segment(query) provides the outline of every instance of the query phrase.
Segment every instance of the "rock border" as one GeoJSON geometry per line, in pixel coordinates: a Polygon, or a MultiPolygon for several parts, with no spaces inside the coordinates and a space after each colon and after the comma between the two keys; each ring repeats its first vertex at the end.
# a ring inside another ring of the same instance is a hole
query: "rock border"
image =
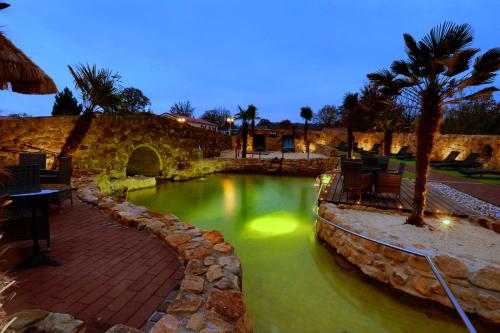
{"type": "MultiPolygon", "coordinates": [[[[448,307],[453,308],[445,292],[433,274],[425,259],[383,246],[339,230],[320,220],[316,221],[316,231],[317,237],[325,242],[350,262],[358,267],[367,276],[411,295],[426,299],[430,299],[448,307]]],[[[472,269],[472,265],[463,258],[442,254],[431,257],[465,312],[476,314],[496,324],[500,323],[500,269],[491,265],[484,265],[476,269],[472,269]]],[[[319,215],[324,218],[346,228],[362,234],[363,230],[355,228],[339,219],[332,210],[332,206],[343,210],[348,208],[325,203],[320,206],[319,215]]],[[[404,244],[393,244],[397,246],[404,247],[404,244]]]]}
{"type": "Polygon", "coordinates": [[[234,247],[225,241],[223,236],[218,230],[204,231],[188,223],[181,222],[177,217],[171,214],[166,215],[149,211],[144,207],[135,205],[117,198],[105,195],[100,192],[92,177],[84,177],[74,181],[78,198],[84,202],[94,205],[103,211],[112,219],[126,226],[154,235],[174,251],[185,266],[184,276],[177,296],[167,309],[167,314],[160,319],[149,332],[156,333],[177,333],[191,331],[206,333],[224,332],[247,333],[253,332],[253,328],[247,312],[242,290],[242,271],[241,262],[234,252],[234,247]]]}

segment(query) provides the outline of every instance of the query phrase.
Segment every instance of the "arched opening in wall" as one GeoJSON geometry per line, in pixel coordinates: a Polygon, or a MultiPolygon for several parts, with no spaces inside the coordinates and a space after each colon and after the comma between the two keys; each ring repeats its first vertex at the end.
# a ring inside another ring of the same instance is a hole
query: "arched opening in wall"
{"type": "Polygon", "coordinates": [[[487,159],[491,158],[493,155],[493,147],[491,145],[487,144],[482,148],[482,156],[487,159]]]}
{"type": "Polygon", "coordinates": [[[127,163],[126,170],[126,175],[129,176],[139,175],[150,176],[159,176],[162,168],[161,164],[161,160],[158,152],[154,148],[147,146],[142,146],[135,149],[130,156],[127,163]]]}

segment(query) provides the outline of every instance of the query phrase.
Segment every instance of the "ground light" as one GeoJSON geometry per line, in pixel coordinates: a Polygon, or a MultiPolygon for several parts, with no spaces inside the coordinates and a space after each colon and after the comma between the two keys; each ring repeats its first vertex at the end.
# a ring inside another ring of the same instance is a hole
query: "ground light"
{"type": "Polygon", "coordinates": [[[289,212],[283,211],[276,212],[260,216],[252,220],[248,224],[248,228],[258,237],[269,237],[278,236],[286,234],[291,233],[297,229],[299,222],[295,216],[289,212]]]}

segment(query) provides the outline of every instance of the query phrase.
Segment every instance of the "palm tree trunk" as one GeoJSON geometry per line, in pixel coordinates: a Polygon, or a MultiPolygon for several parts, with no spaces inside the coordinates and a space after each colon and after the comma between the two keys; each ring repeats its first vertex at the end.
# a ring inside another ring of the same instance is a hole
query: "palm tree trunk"
{"type": "Polygon", "coordinates": [[[243,138],[242,139],[242,158],[246,158],[247,148],[248,124],[247,122],[243,122],[242,127],[242,134],[243,138]]]}
{"type": "Polygon", "coordinates": [[[434,86],[430,85],[426,91],[422,95],[422,105],[421,114],[417,124],[416,176],[413,203],[413,210],[406,223],[418,226],[422,226],[425,224],[424,219],[425,204],[427,185],[427,181],[430,162],[430,158],[434,145],[436,134],[438,133],[442,114],[441,101],[437,90],[434,86]]]}
{"type": "Polygon", "coordinates": [[[309,158],[309,148],[308,131],[308,121],[306,118],[304,128],[304,137],[306,148],[307,158],[309,158]]]}
{"type": "Polygon", "coordinates": [[[392,130],[386,129],[384,131],[384,139],[383,154],[387,156],[390,156],[391,152],[392,140],[392,134],[393,134],[392,130]]]}
{"type": "MultiPolygon", "coordinates": [[[[65,143],[61,149],[59,156],[71,155],[73,153],[77,150],[88,132],[90,128],[92,122],[93,114],[92,109],[88,108],[79,117],[70,133],[66,139],[65,143]]],[[[57,163],[54,163],[53,168],[57,167],[57,163]]]]}
{"type": "Polygon", "coordinates": [[[352,158],[353,142],[353,128],[351,123],[349,122],[347,125],[347,132],[348,150],[348,157],[349,159],[352,158]]]}

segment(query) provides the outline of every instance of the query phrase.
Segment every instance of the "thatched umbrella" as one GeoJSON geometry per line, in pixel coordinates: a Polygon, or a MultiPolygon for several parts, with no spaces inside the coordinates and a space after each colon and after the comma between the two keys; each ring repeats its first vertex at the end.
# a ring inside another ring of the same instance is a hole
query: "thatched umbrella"
{"type": "Polygon", "coordinates": [[[41,69],[35,64],[19,49],[8,39],[0,31],[0,90],[5,90],[9,89],[9,83],[13,92],[25,94],[52,94],[57,92],[57,87],[51,78],[41,69]]]}

